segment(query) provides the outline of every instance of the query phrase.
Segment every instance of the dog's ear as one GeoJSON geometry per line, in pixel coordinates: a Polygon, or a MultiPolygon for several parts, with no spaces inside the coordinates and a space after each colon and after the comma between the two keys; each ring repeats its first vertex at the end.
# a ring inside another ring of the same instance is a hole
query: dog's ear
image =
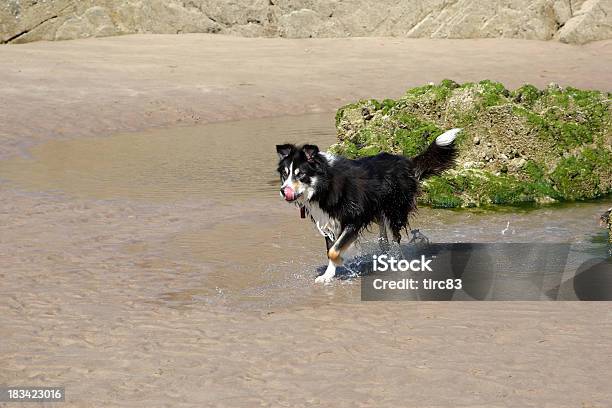
{"type": "Polygon", "coordinates": [[[284,159],[294,150],[295,146],[291,144],[285,144],[281,145],[276,145],[276,149],[277,153],[279,156],[280,160],[284,159]]]}
{"type": "Polygon", "coordinates": [[[307,159],[309,162],[313,161],[316,156],[319,152],[319,150],[318,146],[314,145],[308,145],[308,144],[303,146],[303,150],[307,159]]]}

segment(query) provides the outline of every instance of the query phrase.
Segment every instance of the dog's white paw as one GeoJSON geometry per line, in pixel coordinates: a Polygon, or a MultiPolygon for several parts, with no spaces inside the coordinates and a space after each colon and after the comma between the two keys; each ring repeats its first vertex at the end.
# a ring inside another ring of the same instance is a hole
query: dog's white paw
{"type": "Polygon", "coordinates": [[[315,279],[315,283],[321,283],[328,284],[332,282],[333,280],[333,276],[326,276],[326,274],[324,274],[319,276],[315,279]]]}
{"type": "Polygon", "coordinates": [[[336,266],[332,263],[334,262],[329,261],[329,263],[325,273],[319,276],[315,279],[315,283],[331,283],[335,275],[336,270],[336,266]]]}

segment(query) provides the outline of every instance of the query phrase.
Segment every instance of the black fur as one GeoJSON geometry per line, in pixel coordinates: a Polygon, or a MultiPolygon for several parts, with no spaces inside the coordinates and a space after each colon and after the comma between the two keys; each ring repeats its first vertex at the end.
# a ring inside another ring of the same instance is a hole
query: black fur
{"type": "Polygon", "coordinates": [[[454,146],[454,142],[448,146],[439,146],[434,142],[420,155],[416,156],[413,160],[416,177],[422,180],[434,175],[438,175],[453,166],[454,164],[457,152],[454,146]]]}
{"type": "MultiPolygon", "coordinates": [[[[416,199],[420,191],[419,182],[428,177],[440,173],[453,165],[456,154],[454,142],[447,146],[437,146],[434,141],[422,154],[411,159],[403,156],[384,153],[354,160],[336,156],[331,163],[325,155],[319,153],[318,147],[311,145],[297,146],[289,144],[276,146],[280,159],[278,169],[283,184],[287,178],[286,168],[299,169],[298,175],[291,178],[299,188],[310,188],[314,190],[310,198],[310,203],[315,203],[332,218],[338,220],[347,242],[336,242],[336,246],[341,248],[372,223],[379,223],[386,219],[395,240],[399,242],[401,238],[401,230],[407,227],[410,214],[416,210],[416,199]]],[[[305,193],[297,199],[303,205],[306,199],[305,193]]],[[[328,250],[332,246],[327,242],[328,250]]],[[[285,192],[281,188],[281,196],[285,192]]]]}

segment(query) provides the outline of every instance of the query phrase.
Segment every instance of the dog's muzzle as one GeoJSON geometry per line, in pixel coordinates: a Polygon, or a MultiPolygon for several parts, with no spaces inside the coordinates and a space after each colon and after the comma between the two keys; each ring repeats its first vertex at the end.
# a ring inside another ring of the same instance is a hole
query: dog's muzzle
{"type": "Polygon", "coordinates": [[[298,198],[298,194],[289,186],[286,186],[280,189],[281,193],[286,201],[290,202],[293,201],[298,198]]]}

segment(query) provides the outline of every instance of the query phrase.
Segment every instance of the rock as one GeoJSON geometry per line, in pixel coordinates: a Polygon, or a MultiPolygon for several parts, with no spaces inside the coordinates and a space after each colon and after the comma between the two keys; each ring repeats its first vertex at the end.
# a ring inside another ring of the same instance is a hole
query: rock
{"type": "Polygon", "coordinates": [[[0,44],[12,42],[16,43],[40,40],[55,40],[55,32],[60,25],[72,15],[76,8],[75,3],[68,0],[61,0],[49,2],[43,1],[27,1],[13,0],[0,3],[0,44]]]}
{"type": "Polygon", "coordinates": [[[593,41],[607,39],[612,37],[612,0],[586,0],[574,15],[569,19],[564,24],[555,35],[555,38],[565,43],[582,44],[593,41]]]}
{"type": "Polygon", "coordinates": [[[362,115],[364,119],[364,120],[368,120],[372,119],[373,115],[372,115],[367,107],[364,107],[362,110],[362,115]]]}
{"type": "Polygon", "coordinates": [[[7,0],[0,3],[0,43],[79,38],[134,33],[184,33],[193,32],[230,34],[244,36],[276,36],[292,38],[364,36],[398,36],[418,38],[490,38],[498,37],[543,40],[557,39],[564,42],[581,44],[590,41],[612,38],[612,0],[493,0],[486,2],[471,0],[444,1],[436,0],[423,0],[416,4],[391,0],[371,1],[361,0],[346,1],[340,0],[321,1],[305,0],[247,0],[239,2],[232,0],[88,0],[77,1],[69,0],[40,1],[7,0]]]}
{"type": "Polygon", "coordinates": [[[331,148],[336,152],[353,158],[385,151],[411,156],[419,154],[443,131],[455,127],[464,128],[457,140],[459,152],[456,168],[438,177],[433,177],[424,184],[421,202],[440,207],[453,207],[496,204],[501,205],[513,205],[526,202],[540,204],[554,201],[593,199],[612,193],[612,110],[610,93],[552,86],[539,90],[529,84],[509,92],[502,84],[486,80],[476,83],[457,84],[445,79],[439,85],[427,85],[408,90],[404,96],[396,101],[365,100],[342,107],[335,116],[339,142],[331,148]],[[454,102],[467,96],[471,102],[462,106],[454,102]],[[362,108],[367,108],[369,120],[364,121],[362,108]]]}
{"type": "Polygon", "coordinates": [[[552,204],[557,202],[557,200],[556,200],[551,197],[547,196],[542,196],[544,197],[536,197],[536,203],[541,205],[552,204]]]}
{"type": "Polygon", "coordinates": [[[605,227],[608,231],[608,239],[611,244],[612,244],[612,207],[605,212],[601,215],[600,219],[601,225],[605,227]]]}
{"type": "Polygon", "coordinates": [[[287,14],[282,15],[279,19],[279,34],[281,37],[296,38],[301,38],[318,37],[318,34],[322,27],[321,28],[322,23],[321,16],[312,10],[308,9],[302,9],[300,10],[292,11],[287,14]]]}
{"type": "Polygon", "coordinates": [[[85,12],[82,16],[69,17],[58,29],[55,34],[55,40],[61,40],[79,38],[96,37],[109,36],[117,33],[117,29],[105,8],[99,7],[92,7],[85,12]]]}
{"type": "Polygon", "coordinates": [[[452,38],[482,38],[503,37],[548,40],[554,36],[557,26],[552,14],[548,12],[548,2],[544,1],[514,0],[513,2],[501,1],[477,2],[479,1],[460,0],[449,4],[445,2],[441,4],[442,7],[429,11],[427,15],[406,33],[411,37],[452,38]]]}
{"type": "Polygon", "coordinates": [[[510,161],[508,165],[508,171],[512,173],[516,173],[521,170],[526,163],[527,161],[523,158],[515,158],[510,161]]]}

